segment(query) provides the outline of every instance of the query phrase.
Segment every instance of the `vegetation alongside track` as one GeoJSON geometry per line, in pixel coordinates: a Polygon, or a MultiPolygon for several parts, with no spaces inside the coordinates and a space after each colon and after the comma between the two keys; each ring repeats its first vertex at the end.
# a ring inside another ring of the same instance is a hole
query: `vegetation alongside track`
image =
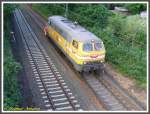
{"type": "MultiPolygon", "coordinates": [[[[83,26],[94,33],[101,38],[104,42],[107,51],[106,60],[121,72],[125,75],[131,78],[136,80],[137,84],[146,89],[146,19],[141,18],[140,16],[136,14],[136,15],[127,16],[122,14],[115,14],[109,11],[105,5],[95,5],[87,4],[89,5],[77,4],[78,5],[73,4],[69,4],[68,9],[68,18],[73,19],[71,20],[77,21],[83,26]]],[[[63,4],[50,4],[52,5],[44,4],[35,4],[31,6],[33,7],[32,8],[43,16],[47,18],[48,16],[55,15],[64,15],[65,11],[65,5],[63,4]]],[[[131,11],[135,14],[133,10],[131,11]]],[[[140,11],[135,11],[138,12],[140,11]]]]}
{"type": "Polygon", "coordinates": [[[21,65],[15,61],[14,56],[13,58],[12,50],[10,44],[10,34],[9,36],[10,30],[10,17],[12,12],[14,8],[14,7],[15,6],[7,4],[9,5],[4,5],[4,110],[13,110],[14,107],[18,107],[21,100],[21,96],[17,82],[17,76],[16,78],[17,73],[21,67],[21,65]]]}

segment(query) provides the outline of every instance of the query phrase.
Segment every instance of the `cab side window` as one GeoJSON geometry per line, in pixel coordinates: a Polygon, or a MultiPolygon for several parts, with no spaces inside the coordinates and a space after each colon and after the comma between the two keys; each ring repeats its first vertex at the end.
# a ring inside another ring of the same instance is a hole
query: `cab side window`
{"type": "Polygon", "coordinates": [[[74,48],[75,47],[77,50],[78,48],[78,42],[74,40],[73,40],[72,44],[74,48]]]}

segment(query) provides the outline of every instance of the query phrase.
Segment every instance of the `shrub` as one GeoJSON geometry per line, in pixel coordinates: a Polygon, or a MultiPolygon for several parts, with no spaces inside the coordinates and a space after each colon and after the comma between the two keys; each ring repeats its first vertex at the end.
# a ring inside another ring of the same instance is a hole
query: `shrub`
{"type": "Polygon", "coordinates": [[[142,44],[146,43],[146,35],[147,31],[146,27],[147,27],[146,23],[146,19],[140,17],[140,15],[132,15],[134,16],[129,16],[127,17],[124,25],[122,31],[122,36],[127,37],[130,39],[140,43],[144,43],[142,44]]]}
{"type": "Polygon", "coordinates": [[[17,63],[13,57],[9,40],[9,35],[8,35],[10,31],[10,17],[12,12],[15,7],[14,5],[6,4],[4,6],[4,19],[5,17],[4,23],[5,27],[4,28],[4,109],[6,109],[6,107],[14,107],[19,105],[21,98],[21,96],[17,82],[17,78],[16,75],[18,71],[21,67],[19,63],[17,63]]]}
{"type": "Polygon", "coordinates": [[[123,15],[119,14],[115,14],[115,15],[110,17],[108,23],[109,21],[109,23],[106,29],[105,30],[105,31],[109,30],[109,32],[115,36],[120,38],[126,41],[126,42],[131,41],[133,43],[140,45],[146,43],[146,35],[147,31],[146,26],[146,19],[142,18],[138,15],[127,16],[127,17],[123,15]]]}
{"type": "Polygon", "coordinates": [[[108,22],[109,23],[107,27],[109,27],[112,31],[112,33],[116,36],[120,36],[123,28],[124,26],[125,20],[125,16],[120,14],[114,14],[113,16],[109,17],[108,22]]]}
{"type": "Polygon", "coordinates": [[[109,15],[110,17],[111,13],[104,5],[100,4],[84,4],[80,5],[76,5],[76,9],[75,7],[72,11],[75,13],[71,13],[70,11],[70,16],[74,21],[75,19],[79,21],[79,23],[85,26],[90,27],[94,27],[92,26],[97,27],[104,28],[107,24],[107,20],[109,15]]]}
{"type": "Polygon", "coordinates": [[[146,10],[146,6],[147,8],[146,4],[136,3],[138,4],[132,4],[128,3],[128,4],[123,5],[130,11],[134,14],[140,13],[142,11],[146,10]]]}

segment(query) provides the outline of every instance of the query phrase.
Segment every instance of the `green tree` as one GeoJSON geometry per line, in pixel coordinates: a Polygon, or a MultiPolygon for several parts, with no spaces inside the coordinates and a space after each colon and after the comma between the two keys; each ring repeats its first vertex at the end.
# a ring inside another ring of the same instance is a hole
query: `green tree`
{"type": "Polygon", "coordinates": [[[146,4],[136,3],[138,4],[132,4],[128,3],[128,4],[123,5],[130,11],[134,14],[140,13],[142,11],[146,10],[146,6],[147,8],[146,4]]]}
{"type": "Polygon", "coordinates": [[[82,24],[89,27],[95,26],[97,27],[104,28],[107,24],[107,20],[109,15],[111,15],[111,12],[102,4],[83,4],[79,5],[72,6],[74,5],[72,5],[71,11],[77,14],[78,15],[75,15],[71,14],[72,18],[77,20],[82,24]]]}

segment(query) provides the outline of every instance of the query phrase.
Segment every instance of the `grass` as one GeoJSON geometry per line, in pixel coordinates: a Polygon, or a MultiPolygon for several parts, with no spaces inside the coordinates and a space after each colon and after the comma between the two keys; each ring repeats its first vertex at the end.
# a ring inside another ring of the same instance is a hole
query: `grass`
{"type": "MultiPolygon", "coordinates": [[[[21,65],[15,61],[14,57],[13,56],[9,38],[11,37],[9,36],[10,30],[10,15],[7,15],[4,21],[4,63],[3,61],[4,69],[4,110],[10,109],[8,108],[11,107],[18,107],[21,100],[21,96],[18,83],[17,82],[17,78],[16,76],[19,70],[20,68],[21,70],[21,65]]],[[[11,6],[4,6],[4,10],[5,8],[4,13],[7,14],[7,12],[6,11],[9,11],[7,9],[10,9],[11,6]]]]}
{"type": "MultiPolygon", "coordinates": [[[[73,9],[69,12],[70,14],[69,18],[75,20],[77,19],[81,25],[82,25],[99,37],[102,39],[105,45],[107,53],[106,54],[106,61],[110,64],[115,68],[119,70],[123,75],[135,80],[136,80],[138,86],[142,88],[146,89],[147,80],[146,77],[147,76],[146,71],[146,44],[142,47],[137,46],[136,43],[130,44],[129,40],[124,36],[125,41],[119,38],[123,38],[122,37],[113,33],[115,29],[116,31],[117,34],[119,30],[122,35],[123,31],[120,30],[123,28],[118,29],[118,27],[121,23],[123,27],[124,26],[124,22],[122,22],[121,17],[117,17],[115,20],[111,15],[110,18],[114,19],[113,23],[110,24],[108,23],[106,28],[102,29],[101,27],[95,26],[87,26],[89,25],[84,22],[83,24],[82,22],[84,18],[89,16],[87,14],[83,19],[79,12],[84,15],[83,10],[78,9],[81,7],[78,7],[73,10],[73,9]],[[76,13],[75,16],[72,12],[76,13]],[[115,26],[117,28],[111,28],[115,26]],[[77,16],[80,15],[79,17],[77,16]]],[[[64,9],[59,7],[54,7],[54,4],[53,6],[42,4],[44,5],[37,4],[33,4],[32,7],[32,9],[41,14],[42,16],[47,17],[51,15],[64,15],[64,9]]],[[[138,40],[145,42],[145,37],[141,36],[138,36],[141,38],[138,40]]],[[[132,31],[128,31],[127,33],[132,39],[132,33],[133,35],[132,31]]],[[[128,21],[129,22],[130,22],[129,19],[133,22],[132,17],[127,17],[128,21]]],[[[133,15],[134,21],[136,17],[136,21],[138,18],[138,16],[134,16],[133,15]]],[[[127,24],[129,25],[125,25],[130,27],[130,23],[127,24]]],[[[87,22],[89,23],[90,21],[88,20],[87,22]]],[[[127,29],[128,30],[128,27],[126,27],[127,29]]]]}

